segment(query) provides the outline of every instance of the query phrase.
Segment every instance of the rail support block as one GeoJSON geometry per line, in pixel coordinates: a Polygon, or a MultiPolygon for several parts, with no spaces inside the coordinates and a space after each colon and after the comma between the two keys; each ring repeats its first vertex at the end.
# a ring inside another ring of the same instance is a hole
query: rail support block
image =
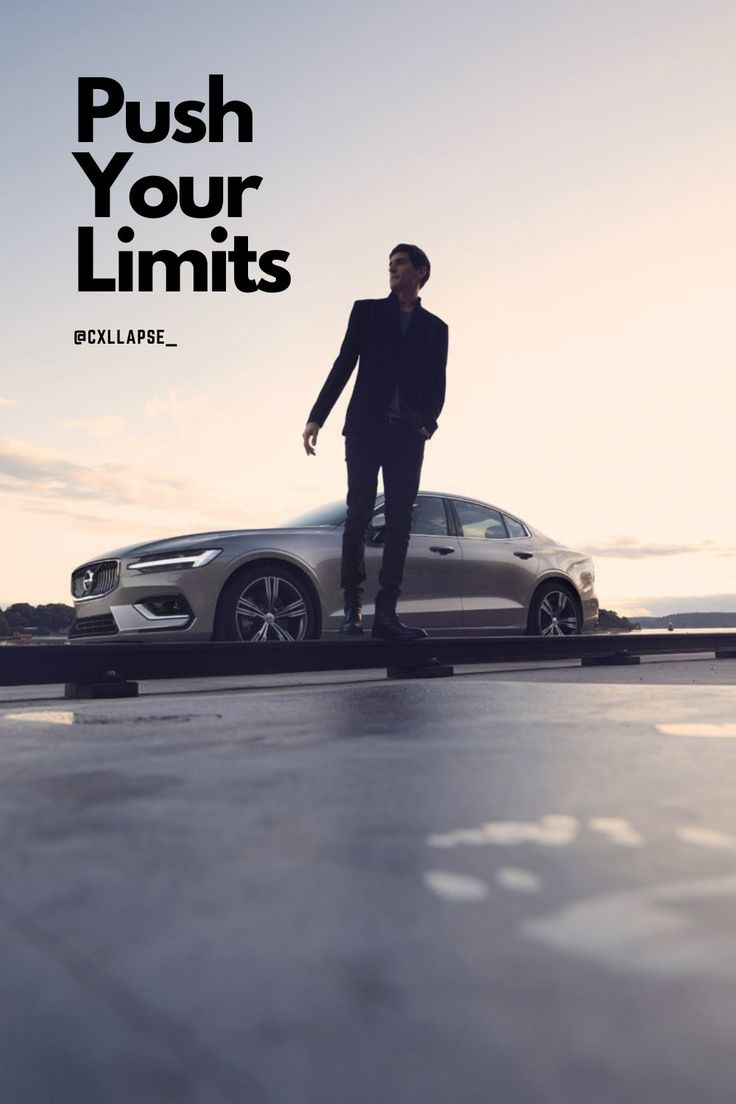
{"type": "Polygon", "coordinates": [[[627,665],[640,664],[642,657],[632,655],[627,652],[620,652],[613,655],[581,657],[581,665],[585,667],[590,666],[606,666],[627,665]]]}
{"type": "Polygon", "coordinates": [[[454,667],[450,665],[441,663],[437,658],[431,658],[419,664],[387,667],[387,679],[405,679],[449,677],[454,675],[454,667]]]}
{"type": "Polygon", "coordinates": [[[64,697],[68,699],[103,699],[135,697],[139,692],[138,682],[112,679],[107,681],[84,683],[65,683],[64,697]]]}
{"type": "Polygon", "coordinates": [[[715,659],[736,659],[736,649],[717,649],[715,652],[715,659]]]}

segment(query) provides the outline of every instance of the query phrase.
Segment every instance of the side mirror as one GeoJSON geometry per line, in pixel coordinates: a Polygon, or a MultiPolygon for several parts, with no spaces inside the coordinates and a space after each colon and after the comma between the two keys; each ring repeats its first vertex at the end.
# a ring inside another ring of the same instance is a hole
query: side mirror
{"type": "Polygon", "coordinates": [[[385,525],[385,516],[382,512],[373,517],[369,530],[369,538],[371,542],[377,543],[381,541],[383,537],[383,533],[385,525]]]}

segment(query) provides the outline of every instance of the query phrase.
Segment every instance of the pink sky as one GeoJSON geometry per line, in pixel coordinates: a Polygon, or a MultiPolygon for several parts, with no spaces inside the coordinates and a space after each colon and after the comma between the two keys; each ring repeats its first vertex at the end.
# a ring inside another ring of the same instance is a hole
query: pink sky
{"type": "Polygon", "coordinates": [[[484,498],[517,513],[562,542],[595,554],[601,605],[643,613],[654,600],[736,594],[736,529],[729,478],[733,432],[734,57],[736,10],[732,4],[435,4],[374,4],[370,17],[326,3],[291,7],[287,37],[281,13],[230,2],[212,13],[164,1],[148,11],[144,38],[128,9],[82,3],[46,10],[42,25],[33,10],[15,11],[9,31],[14,61],[3,74],[6,99],[17,104],[6,139],[12,151],[4,238],[11,257],[3,273],[7,350],[0,392],[0,492],[4,514],[0,603],[66,601],[71,568],[119,544],[200,529],[270,524],[345,493],[341,427],[350,385],[321,433],[317,458],[307,459],[300,445],[304,420],[337,352],[353,299],[387,295],[386,252],[398,240],[416,240],[428,251],[434,268],[422,300],[451,326],[447,398],[439,429],[427,448],[422,486],[484,498]],[[116,227],[127,222],[143,247],[205,248],[211,226],[176,217],[152,222],[130,217],[126,190],[139,174],[263,175],[245,224],[230,219],[229,232],[249,233],[257,249],[287,248],[293,286],[280,295],[81,295],[75,291],[75,227],[92,221],[91,189],[74,161],[76,77],[93,73],[113,74],[141,102],[205,96],[209,72],[223,72],[226,92],[253,105],[255,142],[133,148],[113,120],[92,151],[136,148],[108,220],[97,220],[103,263],[112,256],[116,227]],[[178,349],[75,349],[70,338],[76,326],[164,326],[178,349]]]}

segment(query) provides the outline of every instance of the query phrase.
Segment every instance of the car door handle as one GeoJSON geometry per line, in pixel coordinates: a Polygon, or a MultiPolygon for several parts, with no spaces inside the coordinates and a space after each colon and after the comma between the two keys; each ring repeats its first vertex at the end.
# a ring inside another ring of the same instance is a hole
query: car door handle
{"type": "Polygon", "coordinates": [[[515,550],[514,555],[523,559],[527,559],[533,557],[534,554],[532,552],[516,551],[515,550]]]}
{"type": "Polygon", "coordinates": [[[437,553],[444,556],[454,552],[456,548],[445,546],[430,546],[429,550],[437,553]]]}

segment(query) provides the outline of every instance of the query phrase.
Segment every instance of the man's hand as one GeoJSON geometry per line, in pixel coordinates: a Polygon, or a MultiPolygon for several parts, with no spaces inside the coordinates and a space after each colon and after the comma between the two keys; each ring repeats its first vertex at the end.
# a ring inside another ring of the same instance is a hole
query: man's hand
{"type": "Polygon", "coordinates": [[[315,448],[311,446],[316,445],[318,434],[321,427],[317,422],[308,422],[303,433],[303,441],[305,450],[308,455],[316,455],[315,448]]]}

